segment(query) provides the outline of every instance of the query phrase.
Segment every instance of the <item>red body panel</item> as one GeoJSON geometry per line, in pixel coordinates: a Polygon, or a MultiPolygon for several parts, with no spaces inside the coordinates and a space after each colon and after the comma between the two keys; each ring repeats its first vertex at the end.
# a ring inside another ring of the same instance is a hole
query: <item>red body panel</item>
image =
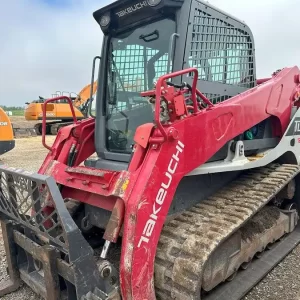
{"type": "MultiPolygon", "coordinates": [[[[285,69],[260,85],[244,93],[222,103],[212,106],[210,102],[207,109],[199,109],[195,100],[196,93],[202,98],[200,92],[195,89],[197,77],[194,82],[192,95],[193,99],[194,114],[181,118],[177,115],[173,123],[166,126],[162,125],[159,120],[159,102],[162,96],[161,86],[167,90],[163,80],[185,73],[196,72],[195,68],[161,77],[158,81],[155,92],[156,100],[156,108],[155,121],[157,128],[151,130],[149,124],[139,127],[136,134],[145,133],[149,139],[147,143],[137,136],[134,154],[127,172],[112,172],[81,167],[75,168],[94,151],[91,146],[94,136],[87,134],[88,130],[93,131],[93,120],[78,121],[75,126],[77,134],[72,136],[72,126],[61,128],[53,147],[40,171],[50,173],[62,186],[62,194],[92,205],[102,207],[113,211],[114,226],[108,226],[105,237],[113,242],[123,222],[124,228],[120,272],[122,296],[124,300],[140,300],[144,299],[155,300],[155,293],[153,283],[153,277],[155,253],[161,230],[177,187],[182,177],[204,163],[210,158],[227,142],[270,116],[274,119],[274,133],[280,137],[288,127],[292,103],[295,99],[295,93],[299,88],[294,79],[299,73],[299,69],[295,67],[285,69]],[[74,168],[68,169],[66,163],[71,144],[75,143],[80,157],[75,160],[74,168]],[[85,151],[85,145],[89,145],[87,153],[85,151]],[[60,161],[53,164],[53,160],[60,161]]],[[[179,115],[186,111],[177,103],[179,115]]]]}

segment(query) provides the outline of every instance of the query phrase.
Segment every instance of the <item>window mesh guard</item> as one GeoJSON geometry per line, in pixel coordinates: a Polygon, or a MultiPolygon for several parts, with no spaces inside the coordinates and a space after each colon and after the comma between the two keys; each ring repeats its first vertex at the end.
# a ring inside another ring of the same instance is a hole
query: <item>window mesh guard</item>
{"type": "Polygon", "coordinates": [[[153,88],[152,83],[167,72],[168,54],[166,53],[161,53],[157,50],[138,45],[131,45],[127,46],[126,50],[117,50],[113,52],[116,70],[119,74],[121,80],[117,80],[118,84],[117,87],[118,91],[135,92],[139,93],[146,90],[153,88]]]}
{"type": "Polygon", "coordinates": [[[121,102],[119,98],[117,108],[110,105],[113,114],[126,109],[130,110],[134,108],[149,105],[144,98],[140,97],[140,92],[146,91],[154,88],[154,82],[161,76],[167,73],[168,53],[162,53],[157,50],[138,45],[130,45],[124,50],[114,50],[113,55],[114,59],[113,70],[116,74],[117,78],[116,80],[117,84],[117,93],[124,94],[122,98],[126,100],[121,102]]]}
{"type": "Polygon", "coordinates": [[[192,36],[189,59],[189,65],[198,69],[199,73],[199,79],[214,82],[219,82],[225,84],[236,85],[242,87],[249,88],[254,86],[254,79],[252,75],[254,70],[250,63],[253,59],[252,46],[250,35],[244,30],[237,28],[225,21],[212,16],[198,8],[195,8],[193,19],[192,36]]]}

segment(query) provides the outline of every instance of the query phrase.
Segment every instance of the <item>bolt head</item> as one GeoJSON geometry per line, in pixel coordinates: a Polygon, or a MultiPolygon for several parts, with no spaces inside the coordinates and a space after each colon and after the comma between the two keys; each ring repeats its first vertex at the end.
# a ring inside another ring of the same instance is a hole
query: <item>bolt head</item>
{"type": "Polygon", "coordinates": [[[178,131],[174,128],[170,128],[169,132],[168,130],[168,135],[170,139],[174,139],[174,140],[178,139],[179,135],[178,131]]]}

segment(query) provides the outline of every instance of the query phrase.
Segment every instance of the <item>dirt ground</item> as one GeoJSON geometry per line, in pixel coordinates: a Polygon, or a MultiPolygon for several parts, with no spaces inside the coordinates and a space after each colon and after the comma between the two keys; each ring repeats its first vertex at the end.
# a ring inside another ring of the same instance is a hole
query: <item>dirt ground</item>
{"type": "MultiPolygon", "coordinates": [[[[300,270],[299,266],[300,256],[300,246],[299,246],[289,255],[271,272],[255,287],[251,291],[243,300],[293,300],[300,299],[300,270]]],[[[3,163],[15,167],[19,167],[31,171],[37,171],[43,161],[47,151],[42,145],[40,136],[36,137],[16,139],[16,148],[0,157],[0,164],[3,163]]],[[[15,299],[26,300],[41,300],[31,289],[26,286],[24,286],[15,292],[0,298],[3,300],[11,300],[15,299]]],[[[0,230],[0,287],[6,277],[6,262],[2,239],[0,230]]],[[[49,136],[46,141],[50,144],[54,141],[55,137],[49,136]]]]}
{"type": "Polygon", "coordinates": [[[23,117],[25,116],[10,116],[11,123],[14,125],[15,125],[20,128],[33,128],[35,124],[43,121],[28,121],[23,117]]]}
{"type": "MultiPolygon", "coordinates": [[[[16,144],[15,148],[11,151],[5,154],[0,156],[0,163],[2,162],[6,164],[15,167],[19,167],[31,171],[38,171],[38,170],[44,159],[48,150],[44,148],[42,144],[42,139],[40,135],[36,137],[24,138],[20,139],[16,139],[16,144]]],[[[55,136],[46,136],[46,144],[52,145],[53,141],[55,140],[55,136]]]]}

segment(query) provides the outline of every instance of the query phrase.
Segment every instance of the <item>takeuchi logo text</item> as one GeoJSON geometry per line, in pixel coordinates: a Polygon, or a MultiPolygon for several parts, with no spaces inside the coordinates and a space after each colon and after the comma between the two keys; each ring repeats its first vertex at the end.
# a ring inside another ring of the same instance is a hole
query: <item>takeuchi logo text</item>
{"type": "Polygon", "coordinates": [[[168,191],[173,179],[173,175],[174,175],[180,162],[181,156],[184,150],[184,144],[180,141],[178,141],[173,153],[169,160],[168,167],[164,174],[165,175],[162,180],[160,187],[157,192],[155,200],[152,206],[152,212],[147,221],[144,227],[143,232],[139,240],[138,247],[140,249],[141,245],[148,244],[153,232],[162,208],[164,204],[165,199],[167,196],[168,191]]]}
{"type": "Polygon", "coordinates": [[[116,13],[118,17],[122,17],[126,15],[130,14],[147,6],[148,6],[148,5],[147,1],[143,1],[128,7],[118,12],[116,12],[116,13]]]}

